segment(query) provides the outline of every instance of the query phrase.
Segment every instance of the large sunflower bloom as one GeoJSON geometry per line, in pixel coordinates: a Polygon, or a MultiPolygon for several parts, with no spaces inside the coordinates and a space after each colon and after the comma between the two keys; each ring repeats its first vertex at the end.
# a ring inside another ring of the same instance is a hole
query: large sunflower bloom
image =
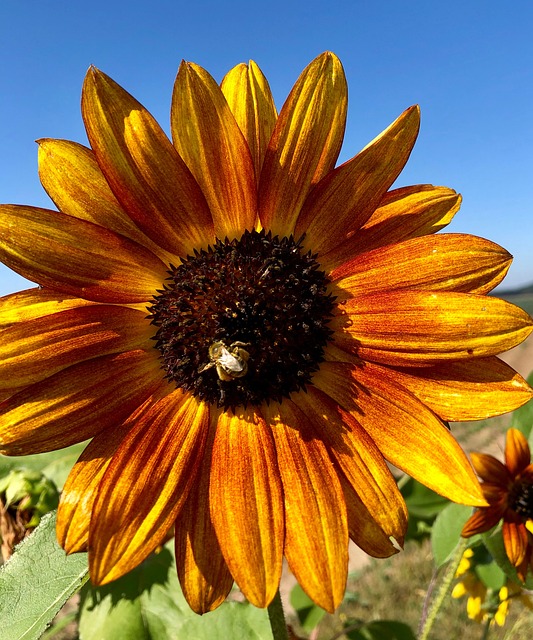
{"type": "Polygon", "coordinates": [[[146,109],[102,72],[90,68],[83,87],[82,112],[91,149],[63,140],[40,140],[39,167],[42,184],[60,211],[10,205],[1,207],[0,247],[4,263],[41,286],[3,299],[1,451],[13,455],[51,450],[93,438],[66,481],[58,512],[58,539],[68,553],[88,549],[91,578],[97,585],[114,580],[140,563],[175,528],[177,569],[185,595],[194,610],[202,613],[221,604],[235,580],[250,602],[263,607],[272,600],[280,581],[283,555],[309,597],[330,612],[342,601],[346,580],[348,537],[376,558],[391,555],[403,540],[407,512],[386,460],[452,500],[478,506],[485,503],[472,467],[443,422],[449,420],[469,420],[510,411],[531,397],[525,381],[494,355],[519,344],[531,331],[531,319],[518,308],[486,295],[505,276],[511,257],[496,244],[466,235],[432,235],[450,221],[460,204],[453,190],[425,185],[389,190],[407,160],[419,129],[419,108],[411,107],[352,160],[335,168],[345,129],[347,90],[341,63],[327,52],[304,69],[278,116],[266,80],[254,62],[231,69],[220,86],[196,64],[182,63],[174,87],[171,118],[172,144],[146,109]]]}
{"type": "Polygon", "coordinates": [[[520,579],[525,582],[529,566],[533,571],[533,465],[528,442],[522,433],[516,429],[509,429],[506,436],[505,453],[505,465],[491,455],[473,452],[471,456],[474,467],[482,480],[482,489],[489,506],[478,510],[470,517],[463,528],[462,535],[467,537],[488,531],[503,520],[502,530],[504,544],[507,556],[515,568],[520,579]]]}

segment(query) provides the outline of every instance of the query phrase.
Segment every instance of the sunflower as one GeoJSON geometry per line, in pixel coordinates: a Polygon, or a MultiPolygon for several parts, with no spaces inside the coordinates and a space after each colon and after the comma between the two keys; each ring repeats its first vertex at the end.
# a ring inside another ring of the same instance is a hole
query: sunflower
{"type": "Polygon", "coordinates": [[[528,441],[518,429],[508,429],[505,447],[505,465],[491,455],[480,453],[472,453],[471,457],[475,469],[482,480],[482,489],[489,506],[476,511],[465,524],[462,532],[463,538],[488,531],[503,520],[502,532],[506,554],[515,568],[520,579],[525,582],[529,566],[533,571],[533,466],[528,441]]]}
{"type": "Polygon", "coordinates": [[[316,603],[332,612],[344,597],[349,537],[373,557],[389,557],[401,546],[406,526],[406,508],[386,460],[450,499],[472,505],[486,505],[470,463],[446,427],[446,420],[470,420],[509,411],[529,400],[531,391],[523,379],[494,355],[519,344],[531,331],[531,318],[520,309],[486,294],[504,278],[511,256],[492,242],[465,235],[433,235],[451,220],[461,200],[451,189],[427,185],[390,189],[411,153],[419,128],[419,109],[412,106],[354,158],[335,168],[345,129],[347,89],[342,66],[334,55],[326,51],[304,69],[278,115],[266,79],[255,63],[237,65],[219,85],[200,65],[181,63],[174,88],[171,115],[172,143],[144,107],[103,72],[91,67],[82,86],[82,114],[91,148],[63,140],[39,140],[39,170],[42,183],[59,211],[10,204],[0,207],[0,251],[5,264],[41,286],[2,299],[2,395],[0,430],[1,451],[11,456],[46,451],[91,439],[63,488],[57,519],[58,540],[68,553],[88,549],[91,578],[96,585],[112,581],[138,565],[174,530],[178,573],[186,599],[197,613],[215,609],[224,599],[235,581],[252,604],[264,608],[277,593],[284,557],[303,588],[316,603]]]}

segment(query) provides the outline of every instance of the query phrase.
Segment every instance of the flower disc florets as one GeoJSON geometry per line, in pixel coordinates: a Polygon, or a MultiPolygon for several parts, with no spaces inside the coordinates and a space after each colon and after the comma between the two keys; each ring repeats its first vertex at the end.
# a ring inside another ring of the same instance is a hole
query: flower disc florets
{"type": "Polygon", "coordinates": [[[167,377],[179,387],[189,390],[201,399],[226,407],[258,405],[265,401],[280,400],[305,386],[323,359],[324,349],[332,332],[327,325],[334,306],[334,299],[327,291],[328,280],[313,254],[303,252],[301,242],[291,237],[272,237],[270,232],[246,231],[240,239],[217,241],[214,246],[188,257],[177,267],[171,267],[169,282],[155,297],[150,309],[152,322],[158,329],[155,337],[167,377]]]}
{"type": "Polygon", "coordinates": [[[533,485],[526,480],[514,485],[509,494],[509,507],[525,520],[533,519],[533,485]]]}

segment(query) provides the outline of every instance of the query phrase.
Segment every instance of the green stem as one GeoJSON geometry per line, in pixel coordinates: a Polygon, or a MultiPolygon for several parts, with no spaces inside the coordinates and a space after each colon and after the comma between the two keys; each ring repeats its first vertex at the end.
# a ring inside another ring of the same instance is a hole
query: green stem
{"type": "Polygon", "coordinates": [[[486,621],[485,621],[482,635],[480,640],[487,640],[489,634],[491,623],[491,619],[493,619],[489,616],[486,621]]]}
{"type": "Polygon", "coordinates": [[[289,640],[288,632],[284,614],[283,607],[279,591],[278,590],[274,598],[268,607],[268,613],[272,632],[273,640],[289,640]]]}
{"type": "Polygon", "coordinates": [[[431,604],[427,613],[426,617],[422,619],[419,628],[419,633],[418,640],[427,640],[428,636],[449,591],[461,559],[464,552],[468,546],[468,540],[461,538],[457,546],[451,559],[447,565],[442,576],[441,584],[434,599],[431,604]]]}

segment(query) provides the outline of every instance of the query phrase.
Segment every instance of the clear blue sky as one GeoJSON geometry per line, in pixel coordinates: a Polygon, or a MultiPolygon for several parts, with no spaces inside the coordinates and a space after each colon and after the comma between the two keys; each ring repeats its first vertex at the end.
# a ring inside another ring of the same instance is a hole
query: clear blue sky
{"type": "MultiPolygon", "coordinates": [[[[433,0],[269,1],[91,0],[2,0],[0,6],[0,202],[52,206],[37,179],[37,137],[65,138],[87,143],[79,109],[81,84],[88,66],[94,63],[137,97],[168,130],[170,96],[175,75],[181,58],[202,64],[219,80],[229,68],[252,57],[266,73],[279,108],[301,70],[316,55],[329,48],[343,61],[349,84],[348,126],[341,161],[352,156],[411,104],[419,103],[423,112],[420,138],[398,185],[426,182],[453,187],[464,195],[463,207],[448,230],[476,234],[500,243],[516,257],[504,287],[509,288],[533,282],[533,4],[528,0],[498,1],[488,0],[433,0]]],[[[26,282],[0,265],[0,296],[27,286],[26,282]]]]}

